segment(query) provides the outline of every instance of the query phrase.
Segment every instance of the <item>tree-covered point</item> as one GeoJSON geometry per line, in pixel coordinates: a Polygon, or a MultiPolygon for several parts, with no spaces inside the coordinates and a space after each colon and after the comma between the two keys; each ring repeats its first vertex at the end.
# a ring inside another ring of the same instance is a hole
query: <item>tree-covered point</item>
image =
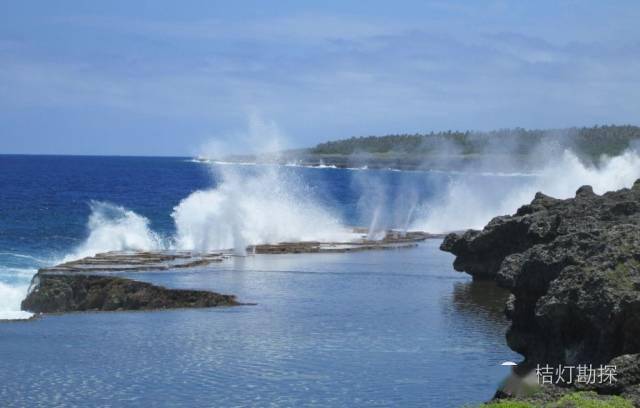
{"type": "Polygon", "coordinates": [[[528,130],[520,128],[499,130],[486,132],[468,131],[451,131],[423,134],[407,134],[359,137],[322,143],[311,149],[311,153],[319,155],[349,155],[361,153],[380,155],[398,154],[403,155],[438,155],[445,154],[468,155],[507,152],[518,154],[529,154],[544,146],[552,145],[569,148],[590,157],[597,157],[603,154],[618,155],[640,139],[640,127],[629,125],[617,126],[616,125],[543,130],[528,130]]]}

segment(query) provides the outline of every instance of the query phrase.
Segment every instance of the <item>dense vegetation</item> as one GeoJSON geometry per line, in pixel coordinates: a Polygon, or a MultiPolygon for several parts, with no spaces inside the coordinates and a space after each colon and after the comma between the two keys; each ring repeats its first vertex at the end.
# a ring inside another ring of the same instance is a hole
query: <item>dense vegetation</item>
{"type": "Polygon", "coordinates": [[[594,158],[603,154],[612,155],[620,154],[633,143],[640,143],[640,127],[628,125],[620,126],[611,125],[585,128],[575,128],[544,130],[508,129],[487,132],[451,131],[423,134],[407,134],[380,136],[359,137],[322,143],[311,149],[311,153],[317,155],[336,155],[371,154],[379,156],[390,155],[407,155],[422,156],[447,154],[464,156],[491,153],[499,153],[528,154],[533,153],[542,146],[547,147],[554,146],[564,148],[570,148],[583,155],[594,158]]]}

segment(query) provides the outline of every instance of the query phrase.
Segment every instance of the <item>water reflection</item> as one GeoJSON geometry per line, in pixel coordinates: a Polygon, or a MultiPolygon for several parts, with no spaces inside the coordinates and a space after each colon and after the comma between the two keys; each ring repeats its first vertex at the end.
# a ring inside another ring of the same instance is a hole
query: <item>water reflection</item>
{"type": "Polygon", "coordinates": [[[480,318],[500,329],[504,328],[507,322],[504,311],[505,304],[509,295],[508,290],[498,287],[493,281],[470,281],[468,282],[458,282],[454,283],[453,293],[452,298],[455,309],[458,313],[471,315],[474,318],[480,318]]]}
{"type": "Polygon", "coordinates": [[[0,394],[0,401],[13,400],[20,406],[45,405],[51,395],[61,395],[61,405],[103,405],[107,399],[119,406],[159,405],[218,406],[350,406],[455,407],[489,400],[508,369],[499,364],[518,357],[505,346],[504,333],[507,323],[500,311],[507,293],[488,284],[468,282],[468,278],[451,270],[451,256],[438,250],[438,241],[430,241],[412,249],[364,253],[279,255],[237,258],[196,271],[135,273],[135,278],[170,287],[207,289],[236,294],[241,301],[257,302],[256,306],[221,309],[172,310],[163,312],[75,314],[50,316],[25,325],[0,326],[0,394]]]}

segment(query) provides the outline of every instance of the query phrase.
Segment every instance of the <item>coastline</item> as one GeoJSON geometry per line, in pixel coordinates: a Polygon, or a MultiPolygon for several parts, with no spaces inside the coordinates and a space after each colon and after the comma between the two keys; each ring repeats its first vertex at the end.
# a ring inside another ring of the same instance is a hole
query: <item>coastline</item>
{"type": "MultiPolygon", "coordinates": [[[[36,314],[87,311],[151,310],[183,308],[198,308],[246,305],[237,301],[234,295],[226,295],[209,291],[178,289],[171,289],[132,279],[114,276],[114,273],[136,273],[152,271],[174,271],[204,268],[211,264],[220,263],[235,256],[232,250],[214,252],[176,251],[137,252],[133,251],[112,251],[40,269],[32,279],[31,287],[21,305],[23,311],[36,314]]],[[[427,239],[441,239],[443,235],[412,231],[405,232],[387,231],[381,240],[372,240],[362,238],[348,242],[299,242],[257,245],[247,247],[246,252],[250,254],[285,254],[342,253],[410,248],[427,239]]],[[[354,233],[367,235],[367,229],[354,229],[354,233]]]]}
{"type": "Polygon", "coordinates": [[[532,397],[518,387],[508,386],[497,391],[496,398],[543,402],[574,391],[590,391],[603,395],[619,395],[636,405],[640,404],[640,345],[637,341],[639,330],[635,316],[639,303],[640,269],[640,178],[632,187],[596,195],[589,185],[578,189],[574,198],[560,200],[538,193],[532,202],[519,208],[515,215],[495,217],[482,231],[474,230],[447,235],[440,248],[455,255],[454,268],[482,280],[492,280],[512,293],[504,309],[512,324],[506,336],[509,347],[526,357],[516,368],[514,381],[522,382],[541,366],[604,366],[617,368],[619,375],[615,382],[582,384],[565,380],[558,382],[562,373],[551,373],[552,385],[537,386],[537,396],[532,397]]]}

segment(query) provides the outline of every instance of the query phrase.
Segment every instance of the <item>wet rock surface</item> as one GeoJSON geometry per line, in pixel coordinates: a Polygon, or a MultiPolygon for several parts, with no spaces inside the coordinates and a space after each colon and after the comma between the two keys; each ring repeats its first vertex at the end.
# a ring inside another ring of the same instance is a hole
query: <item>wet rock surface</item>
{"type": "MultiPolygon", "coordinates": [[[[239,304],[233,296],[204,291],[171,289],[112,275],[119,272],[172,271],[190,268],[204,268],[213,263],[218,263],[234,256],[232,251],[203,252],[183,251],[168,251],[140,252],[112,251],[46,268],[40,269],[34,278],[28,296],[22,303],[22,310],[38,313],[52,313],[84,311],[145,310],[176,308],[197,308],[239,304]]],[[[387,231],[383,239],[375,241],[360,237],[349,242],[301,242],[258,245],[247,247],[247,253],[272,254],[326,252],[343,252],[402,248],[416,245],[419,241],[440,236],[419,232],[407,232],[387,231]]],[[[366,230],[353,232],[367,234],[366,230]]]]}
{"type": "Polygon", "coordinates": [[[535,245],[549,243],[560,236],[603,229],[616,225],[625,224],[640,225],[640,180],[634,184],[633,189],[624,189],[597,196],[589,185],[579,188],[574,199],[559,200],[538,192],[530,204],[522,206],[514,215],[495,217],[482,231],[471,230],[461,233],[453,233],[446,236],[440,248],[455,255],[454,268],[458,271],[464,271],[476,278],[494,279],[504,259],[509,255],[523,252],[535,245]]]}
{"type": "Polygon", "coordinates": [[[483,230],[447,235],[440,248],[457,256],[454,264],[455,270],[467,272],[478,279],[494,279],[497,284],[510,290],[511,294],[506,306],[506,314],[512,323],[507,335],[507,342],[511,348],[525,356],[524,367],[540,365],[617,365],[624,378],[612,386],[590,386],[599,392],[627,395],[635,401],[640,393],[640,364],[637,356],[640,351],[640,179],[632,187],[596,196],[590,186],[581,187],[572,199],[560,200],[538,193],[531,204],[523,206],[512,216],[495,217],[483,230]]]}
{"type": "Polygon", "coordinates": [[[153,310],[176,308],[200,308],[222,306],[231,306],[239,304],[232,295],[225,295],[207,291],[175,289],[171,289],[131,279],[113,276],[113,273],[124,272],[165,271],[189,268],[204,267],[212,263],[221,262],[231,255],[222,252],[208,253],[194,253],[186,251],[132,252],[112,251],[60,264],[53,267],[40,269],[33,279],[30,291],[21,306],[22,310],[38,313],[52,313],[90,311],[153,310]]]}
{"type": "MultiPolygon", "coordinates": [[[[373,240],[362,238],[353,241],[345,242],[316,242],[306,241],[298,242],[256,245],[247,247],[248,253],[265,254],[294,253],[314,253],[321,252],[325,253],[340,252],[348,252],[374,250],[395,249],[415,246],[419,242],[428,239],[442,238],[444,235],[432,234],[419,231],[400,232],[396,231],[387,231],[384,238],[380,240],[373,240]]],[[[366,228],[361,230],[356,229],[355,232],[367,234],[366,228]]]]}
{"type": "Polygon", "coordinates": [[[206,291],[169,289],[143,282],[116,277],[75,274],[45,274],[37,275],[34,282],[35,286],[22,303],[22,309],[36,313],[51,313],[83,311],[153,310],[175,308],[199,308],[237,305],[235,297],[206,291]]]}
{"type": "Polygon", "coordinates": [[[57,273],[80,272],[87,273],[105,271],[115,272],[155,271],[189,268],[208,265],[212,263],[222,262],[230,254],[221,252],[199,253],[188,251],[169,251],[143,252],[111,251],[93,256],[67,262],[48,268],[43,268],[38,272],[57,273]]]}

